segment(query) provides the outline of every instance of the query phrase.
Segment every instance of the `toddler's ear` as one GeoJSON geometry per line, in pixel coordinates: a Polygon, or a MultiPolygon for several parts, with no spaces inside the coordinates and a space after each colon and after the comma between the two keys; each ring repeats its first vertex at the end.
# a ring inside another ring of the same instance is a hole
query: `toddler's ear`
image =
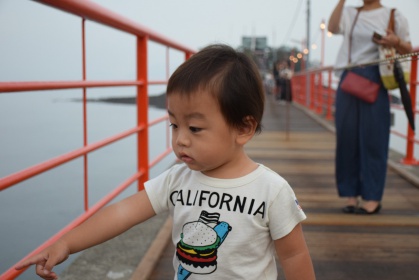
{"type": "Polygon", "coordinates": [[[258,124],[256,120],[251,116],[246,116],[244,119],[244,121],[245,125],[239,128],[238,131],[238,143],[243,145],[247,143],[254,135],[258,124]]]}

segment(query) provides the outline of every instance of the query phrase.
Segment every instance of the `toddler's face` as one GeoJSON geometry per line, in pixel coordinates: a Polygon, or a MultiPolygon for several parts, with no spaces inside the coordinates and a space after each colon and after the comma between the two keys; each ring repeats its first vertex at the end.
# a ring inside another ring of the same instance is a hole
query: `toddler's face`
{"type": "Polygon", "coordinates": [[[221,113],[218,103],[212,95],[204,92],[197,92],[188,97],[183,96],[177,93],[171,93],[168,97],[168,109],[172,130],[172,147],[177,157],[186,164],[190,169],[203,172],[207,176],[215,177],[220,174],[221,170],[234,163],[234,159],[239,149],[236,143],[237,131],[229,126],[221,113]]]}

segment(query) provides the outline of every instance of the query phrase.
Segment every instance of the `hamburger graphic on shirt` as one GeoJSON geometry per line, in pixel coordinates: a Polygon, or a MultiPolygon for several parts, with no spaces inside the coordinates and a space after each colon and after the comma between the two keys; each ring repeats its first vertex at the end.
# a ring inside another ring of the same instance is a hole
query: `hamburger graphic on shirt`
{"type": "Polygon", "coordinates": [[[198,221],[195,221],[184,224],[181,235],[181,238],[176,247],[176,255],[180,263],[178,270],[178,280],[187,279],[192,273],[199,274],[209,274],[214,272],[217,267],[217,251],[220,246],[227,236],[231,228],[227,222],[219,222],[219,218],[220,214],[216,213],[209,213],[206,211],[202,211],[198,221]]]}

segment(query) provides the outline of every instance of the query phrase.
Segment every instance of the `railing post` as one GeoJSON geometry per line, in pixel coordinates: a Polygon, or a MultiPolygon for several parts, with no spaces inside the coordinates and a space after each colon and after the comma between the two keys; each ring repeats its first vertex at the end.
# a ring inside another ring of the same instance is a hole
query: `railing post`
{"type": "MultiPolygon", "coordinates": [[[[83,169],[84,175],[83,173],[84,187],[84,211],[88,211],[89,207],[89,203],[88,172],[88,156],[86,153],[83,157],[83,169]]],[[[87,98],[86,87],[83,87],[83,144],[85,148],[88,144],[88,139],[87,118],[87,98]]],[[[86,81],[86,46],[85,41],[86,43],[85,36],[85,18],[82,18],[82,77],[83,81],[86,81]]]]}
{"type": "Polygon", "coordinates": [[[137,111],[137,126],[142,127],[137,136],[137,164],[138,172],[143,174],[138,181],[138,189],[140,192],[144,187],[144,183],[149,179],[149,167],[148,144],[148,75],[147,71],[148,65],[148,53],[147,49],[148,45],[148,36],[137,36],[137,81],[143,81],[142,85],[137,86],[137,95],[136,99],[137,111]]]}
{"type": "Polygon", "coordinates": [[[303,102],[301,98],[301,75],[294,75],[291,80],[292,86],[293,97],[293,101],[294,101],[302,105],[303,102]]]}
{"type": "MultiPolygon", "coordinates": [[[[412,103],[413,119],[415,119],[416,109],[416,102],[417,80],[417,55],[416,55],[412,57],[411,65],[410,82],[410,95],[412,103]]],[[[407,127],[407,137],[406,150],[406,154],[405,158],[400,161],[404,164],[415,165],[419,164],[419,162],[415,159],[414,154],[414,132],[408,124],[407,127]]]]}
{"type": "Polygon", "coordinates": [[[307,84],[308,77],[307,79],[307,74],[303,73],[302,76],[303,88],[302,86],[303,91],[301,93],[301,100],[304,101],[303,106],[308,108],[309,106],[308,102],[307,89],[308,85],[307,84]]]}
{"type": "Polygon", "coordinates": [[[333,119],[332,110],[332,70],[328,70],[328,78],[327,95],[327,111],[326,118],[327,120],[331,120],[333,119]]]}
{"type": "Polygon", "coordinates": [[[315,74],[314,72],[307,74],[309,75],[309,79],[310,83],[309,82],[310,98],[310,107],[309,105],[310,110],[315,111],[315,78],[315,74]]]}
{"type": "Polygon", "coordinates": [[[168,47],[166,47],[166,80],[168,80],[170,76],[170,48],[168,47]]]}
{"type": "Polygon", "coordinates": [[[297,89],[296,93],[297,97],[297,102],[301,104],[302,105],[303,105],[302,102],[301,93],[302,95],[301,82],[302,82],[301,79],[302,79],[300,75],[298,77],[297,75],[295,82],[296,86],[294,87],[293,88],[293,92],[295,87],[297,89]]]}
{"type": "Polygon", "coordinates": [[[323,112],[323,93],[322,72],[324,70],[319,71],[317,75],[318,75],[318,80],[317,78],[318,84],[318,88],[317,86],[318,92],[318,96],[317,101],[318,99],[317,110],[317,114],[322,114],[323,112]]]}
{"type": "Polygon", "coordinates": [[[185,61],[189,59],[192,55],[192,53],[190,52],[185,52],[185,61]]]}

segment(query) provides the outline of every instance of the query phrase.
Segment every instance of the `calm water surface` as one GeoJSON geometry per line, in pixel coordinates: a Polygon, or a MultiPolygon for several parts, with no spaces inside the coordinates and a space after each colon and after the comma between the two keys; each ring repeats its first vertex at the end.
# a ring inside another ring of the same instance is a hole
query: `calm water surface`
{"type": "MultiPolygon", "coordinates": [[[[2,273],[74,219],[83,213],[83,160],[80,158],[0,192],[0,273],[2,273]]],[[[81,96],[79,91],[70,90],[57,92],[37,93],[0,94],[0,178],[53,157],[66,153],[83,145],[82,126],[82,103],[73,101],[81,96]]],[[[89,181],[89,204],[93,205],[109,192],[135,172],[136,162],[136,136],[131,136],[121,141],[91,153],[88,157],[89,181]]],[[[88,142],[92,143],[135,126],[136,106],[94,102],[88,104],[88,142]]],[[[165,122],[150,129],[150,160],[162,152],[166,146],[165,122]]],[[[152,178],[168,167],[175,160],[172,154],[160,164],[151,170],[152,178]]],[[[114,97],[116,91],[120,97],[130,93],[128,89],[115,88],[104,93],[114,97]]],[[[166,114],[164,110],[149,108],[149,120],[166,114]]],[[[136,187],[132,185],[115,200],[119,200],[135,192],[136,187]]],[[[24,274],[18,279],[34,279],[33,268],[24,274]]],[[[90,91],[89,98],[99,97],[94,91],[90,91]]],[[[104,97],[102,88],[100,97],[104,97]]],[[[64,269],[64,264],[57,271],[64,269]]]]}

